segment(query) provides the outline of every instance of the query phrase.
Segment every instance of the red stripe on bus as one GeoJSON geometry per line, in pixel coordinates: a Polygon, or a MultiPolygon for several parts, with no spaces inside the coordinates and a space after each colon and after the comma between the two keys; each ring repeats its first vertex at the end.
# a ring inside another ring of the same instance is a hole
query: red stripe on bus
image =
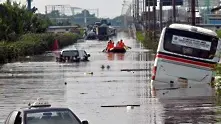
{"type": "Polygon", "coordinates": [[[215,66],[214,64],[211,64],[200,62],[190,60],[177,57],[170,56],[161,54],[157,54],[157,56],[156,57],[170,60],[179,62],[184,63],[192,64],[195,65],[207,67],[212,68],[216,67],[215,66]]]}

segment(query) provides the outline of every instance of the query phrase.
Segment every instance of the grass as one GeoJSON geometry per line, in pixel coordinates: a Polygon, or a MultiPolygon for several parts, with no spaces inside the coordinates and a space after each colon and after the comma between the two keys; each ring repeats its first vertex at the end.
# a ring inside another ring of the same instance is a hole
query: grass
{"type": "Polygon", "coordinates": [[[145,38],[145,33],[140,31],[136,32],[136,34],[137,40],[141,42],[145,48],[152,50],[156,53],[156,52],[158,45],[158,38],[154,40],[152,36],[154,36],[150,33],[146,32],[146,36],[145,38]]]}

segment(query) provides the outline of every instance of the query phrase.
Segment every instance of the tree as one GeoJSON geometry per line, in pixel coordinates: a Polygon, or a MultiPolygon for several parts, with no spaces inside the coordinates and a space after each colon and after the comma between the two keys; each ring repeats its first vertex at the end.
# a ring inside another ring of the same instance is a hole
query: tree
{"type": "MultiPolygon", "coordinates": [[[[10,0],[7,0],[5,3],[1,4],[0,5],[0,40],[12,41],[17,39],[16,38],[19,36],[26,33],[40,33],[45,32],[47,28],[51,23],[49,19],[47,17],[40,14],[35,14],[35,11],[31,11],[27,10],[26,6],[22,5],[19,3],[14,2],[10,2],[10,0]]],[[[37,9],[35,8],[34,8],[35,10],[37,9]]]]}

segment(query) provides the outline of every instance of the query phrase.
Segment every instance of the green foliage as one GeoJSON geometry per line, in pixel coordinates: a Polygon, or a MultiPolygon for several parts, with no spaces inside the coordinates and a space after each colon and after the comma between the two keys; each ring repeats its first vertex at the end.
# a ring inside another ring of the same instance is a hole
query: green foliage
{"type": "Polygon", "coordinates": [[[150,49],[151,49],[155,52],[156,52],[158,45],[157,39],[155,40],[154,41],[152,37],[153,35],[149,32],[146,33],[146,37],[145,38],[145,33],[144,33],[140,31],[138,31],[137,33],[136,31],[136,36],[138,41],[139,41],[143,44],[145,48],[150,49]]]}
{"type": "MultiPolygon", "coordinates": [[[[216,90],[216,101],[217,105],[221,105],[221,78],[219,78],[221,75],[221,64],[219,63],[217,64],[215,70],[216,68],[216,79],[214,83],[214,86],[216,90]]],[[[218,37],[221,38],[221,30],[218,30],[217,33],[218,37]]]]}
{"type": "Polygon", "coordinates": [[[221,38],[221,30],[218,30],[217,33],[218,37],[221,38]]]}
{"type": "Polygon", "coordinates": [[[3,63],[10,62],[17,59],[22,56],[27,56],[32,55],[45,53],[43,52],[47,51],[51,51],[53,47],[54,40],[57,39],[59,43],[59,47],[61,48],[71,44],[75,43],[79,37],[78,35],[69,33],[63,34],[53,34],[49,33],[37,34],[30,33],[32,34],[26,34],[20,37],[18,41],[14,42],[0,42],[0,63],[3,63]]]}
{"type": "Polygon", "coordinates": [[[47,19],[47,17],[40,14],[36,14],[31,11],[28,11],[25,6],[15,2],[12,3],[9,1],[4,2],[6,3],[0,4],[0,40],[13,41],[17,40],[18,37],[24,34],[29,33],[41,33],[45,32],[47,28],[51,23],[49,19],[47,19]]]}

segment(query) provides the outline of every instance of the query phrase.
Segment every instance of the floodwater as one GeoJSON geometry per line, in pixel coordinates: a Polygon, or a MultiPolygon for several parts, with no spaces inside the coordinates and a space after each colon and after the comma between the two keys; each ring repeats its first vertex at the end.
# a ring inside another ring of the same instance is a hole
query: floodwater
{"type": "MultiPolygon", "coordinates": [[[[49,101],[54,106],[70,107],[77,116],[82,120],[88,120],[90,124],[162,124],[166,123],[170,124],[185,123],[215,123],[220,117],[219,106],[217,106],[214,98],[214,94],[190,98],[159,98],[154,96],[151,90],[150,81],[151,68],[153,63],[154,56],[150,51],[143,49],[141,45],[134,40],[128,38],[123,32],[113,41],[116,41],[123,37],[125,44],[133,48],[124,54],[111,54],[100,52],[105,48],[106,42],[98,41],[89,41],[83,42],[70,46],[79,49],[84,49],[91,54],[90,61],[88,62],[74,63],[56,63],[54,57],[47,54],[38,56],[26,57],[24,61],[6,64],[0,67],[0,123],[3,123],[10,111],[14,110],[14,109],[27,106],[29,102],[32,102],[40,97],[49,101]],[[140,71],[121,71],[121,69],[143,69],[140,71]],[[101,107],[104,106],[116,106],[121,104],[121,107],[101,107]],[[123,105],[138,105],[134,107],[123,105]],[[106,68],[101,68],[103,66],[106,68]]],[[[185,89],[177,89],[180,91],[180,95],[185,92],[185,89]]]]}

